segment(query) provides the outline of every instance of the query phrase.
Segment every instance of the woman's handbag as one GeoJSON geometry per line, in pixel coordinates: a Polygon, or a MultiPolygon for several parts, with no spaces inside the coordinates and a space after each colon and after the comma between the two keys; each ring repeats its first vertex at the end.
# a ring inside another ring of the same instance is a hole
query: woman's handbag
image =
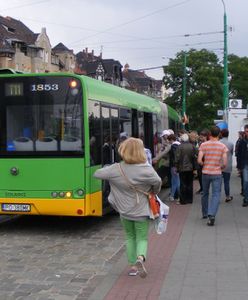
{"type": "Polygon", "coordinates": [[[118,165],[120,172],[126,181],[129,187],[135,191],[137,200],[137,203],[139,203],[139,199],[138,192],[145,194],[147,197],[148,195],[148,199],[150,210],[150,218],[154,219],[159,217],[160,213],[160,206],[158,200],[157,202],[157,197],[154,193],[150,192],[146,192],[135,187],[130,181],[123,171],[123,170],[121,167],[120,162],[118,165]]]}
{"type": "Polygon", "coordinates": [[[155,218],[159,217],[160,213],[160,206],[158,200],[157,202],[157,197],[154,193],[150,192],[149,194],[148,192],[148,197],[150,209],[154,217],[155,218]]]}

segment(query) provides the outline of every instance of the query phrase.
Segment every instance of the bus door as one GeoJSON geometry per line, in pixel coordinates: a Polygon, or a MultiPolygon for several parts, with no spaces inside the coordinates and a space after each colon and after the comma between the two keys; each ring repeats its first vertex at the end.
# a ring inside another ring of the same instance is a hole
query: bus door
{"type": "MultiPolygon", "coordinates": [[[[102,165],[108,165],[112,164],[116,162],[118,158],[117,149],[117,142],[119,135],[119,109],[106,106],[102,104],[101,109],[102,131],[102,139],[103,137],[102,146],[102,165]]],[[[103,181],[102,192],[103,190],[103,210],[109,205],[107,200],[110,190],[109,181],[103,181]]]]}

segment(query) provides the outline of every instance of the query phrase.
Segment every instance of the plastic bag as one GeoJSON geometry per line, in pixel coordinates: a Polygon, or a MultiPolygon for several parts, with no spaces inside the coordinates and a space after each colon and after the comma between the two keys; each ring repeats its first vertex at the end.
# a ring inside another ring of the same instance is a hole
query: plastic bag
{"type": "Polygon", "coordinates": [[[167,228],[169,212],[169,206],[168,206],[161,201],[158,196],[156,196],[156,200],[159,204],[159,216],[155,221],[155,229],[157,233],[158,234],[162,234],[166,232],[167,228]]]}

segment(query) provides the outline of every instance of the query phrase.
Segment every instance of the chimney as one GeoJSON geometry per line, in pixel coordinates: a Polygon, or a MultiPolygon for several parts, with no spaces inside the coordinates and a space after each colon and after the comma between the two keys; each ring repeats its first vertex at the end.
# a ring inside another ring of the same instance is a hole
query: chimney
{"type": "Polygon", "coordinates": [[[41,30],[42,35],[43,34],[46,34],[46,28],[44,26],[41,30]]]}
{"type": "Polygon", "coordinates": [[[129,64],[127,62],[124,66],[124,68],[123,72],[128,72],[129,68],[129,64]]]}

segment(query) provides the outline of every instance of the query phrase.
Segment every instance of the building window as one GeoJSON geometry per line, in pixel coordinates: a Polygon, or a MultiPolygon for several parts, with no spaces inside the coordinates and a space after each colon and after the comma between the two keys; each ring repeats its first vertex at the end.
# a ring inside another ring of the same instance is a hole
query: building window
{"type": "Polygon", "coordinates": [[[102,65],[103,64],[99,64],[96,70],[96,79],[103,81],[104,79],[104,69],[102,65]]]}

